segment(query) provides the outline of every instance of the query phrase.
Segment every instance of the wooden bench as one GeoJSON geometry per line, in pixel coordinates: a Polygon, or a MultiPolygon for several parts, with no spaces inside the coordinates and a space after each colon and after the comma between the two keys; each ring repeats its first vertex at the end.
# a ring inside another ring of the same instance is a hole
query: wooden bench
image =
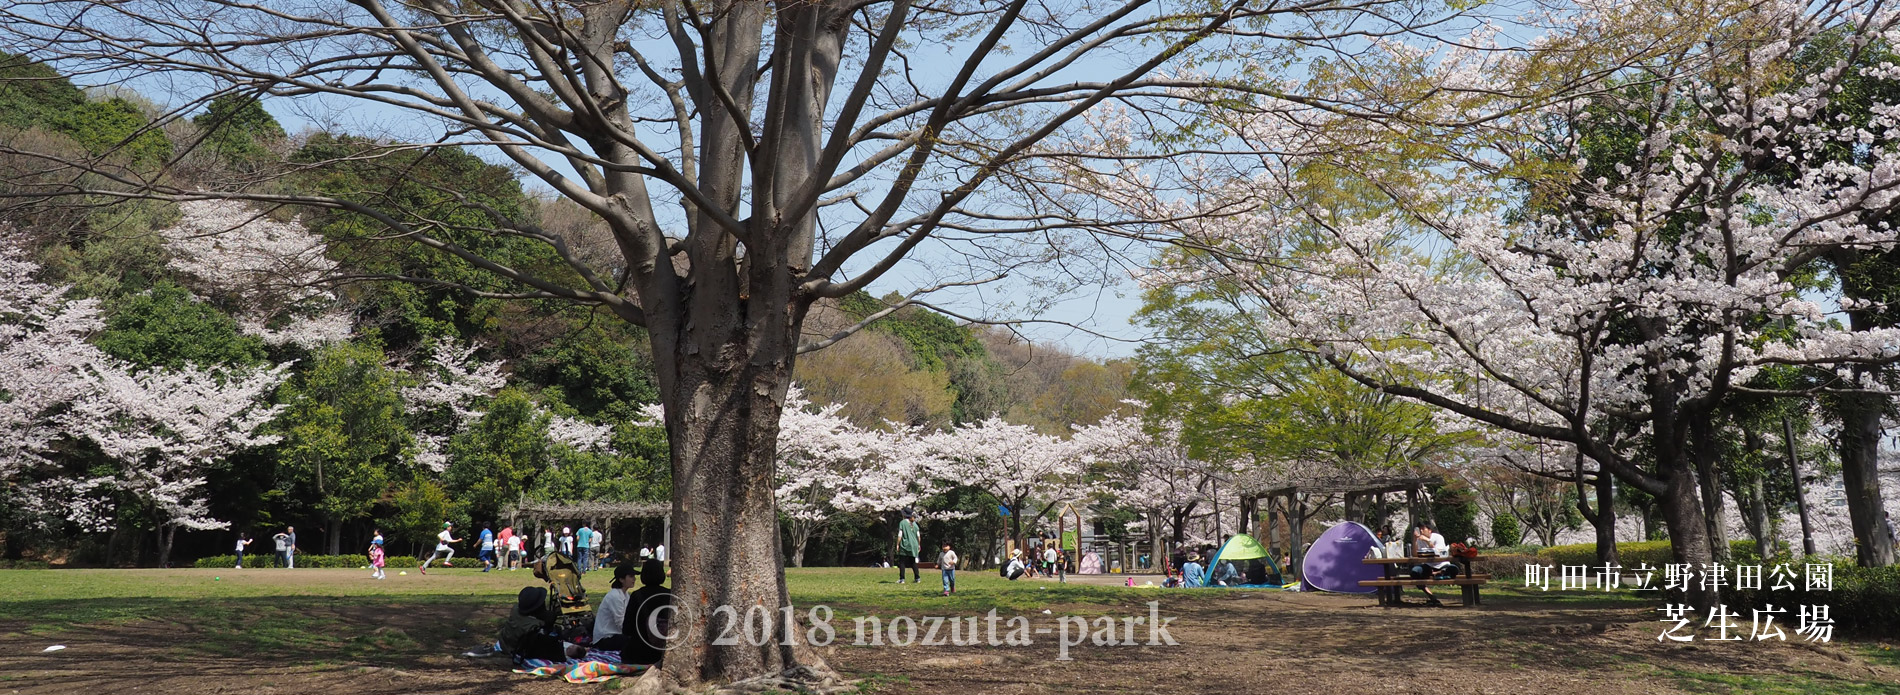
{"type": "Polygon", "coordinates": [[[1384,579],[1358,581],[1359,586],[1376,588],[1381,606],[1403,605],[1402,596],[1402,587],[1413,586],[1420,587],[1450,585],[1460,586],[1463,606],[1481,605],[1479,587],[1491,580],[1491,575],[1471,573],[1469,564],[1460,562],[1461,576],[1449,579],[1425,579],[1400,576],[1398,570],[1400,566],[1444,561],[1444,558],[1366,558],[1363,563],[1383,565],[1384,579]]]}
{"type": "Polygon", "coordinates": [[[1363,580],[1359,582],[1359,586],[1376,587],[1380,588],[1381,605],[1402,605],[1398,590],[1407,586],[1423,587],[1428,586],[1455,585],[1460,587],[1463,606],[1481,605],[1479,587],[1491,580],[1487,574],[1453,579],[1397,579],[1363,580]]]}

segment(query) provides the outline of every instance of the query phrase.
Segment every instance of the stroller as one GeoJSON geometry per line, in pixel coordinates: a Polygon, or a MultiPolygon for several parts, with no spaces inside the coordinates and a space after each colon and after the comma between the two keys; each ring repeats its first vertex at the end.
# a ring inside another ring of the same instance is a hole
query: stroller
{"type": "Polygon", "coordinates": [[[578,632],[584,634],[591,630],[594,618],[593,611],[587,602],[580,572],[574,560],[562,553],[551,553],[532,565],[533,575],[549,583],[549,604],[555,615],[556,627],[564,636],[578,632]]]}

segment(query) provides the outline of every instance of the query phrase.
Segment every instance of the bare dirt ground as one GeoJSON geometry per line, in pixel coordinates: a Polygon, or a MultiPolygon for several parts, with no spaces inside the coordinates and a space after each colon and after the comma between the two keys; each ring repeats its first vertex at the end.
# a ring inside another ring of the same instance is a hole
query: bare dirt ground
{"type": "MultiPolygon", "coordinates": [[[[834,666],[863,681],[866,692],[1031,695],[1041,693],[1476,693],[1609,695],[1761,691],[1763,683],[1778,684],[1781,692],[1900,693],[1900,660],[1868,658],[1869,642],[1814,646],[1791,643],[1658,643],[1654,610],[1627,602],[1558,602],[1490,595],[1478,608],[1376,607],[1369,598],[1240,590],[1189,592],[1145,590],[1119,607],[1051,605],[1049,615],[1031,612],[1035,644],[1029,647],[881,646],[834,645],[821,651],[834,666]],[[1155,597],[1179,646],[1077,646],[1068,661],[1057,661],[1056,618],[1073,611],[1089,615],[1144,615],[1155,597]],[[1706,682],[1683,674],[1720,674],[1740,681],[1706,682]]],[[[501,660],[469,660],[452,656],[482,640],[495,621],[494,599],[404,603],[397,597],[315,597],[261,597],[263,605],[181,620],[178,605],[153,605],[150,618],[48,629],[29,615],[0,613],[0,695],[160,693],[190,695],[223,693],[361,695],[408,693],[482,694],[603,692],[602,685],[575,685],[512,674],[501,660]],[[65,644],[64,651],[41,652],[48,644],[65,644]]],[[[34,610],[30,602],[9,605],[34,610]]]]}

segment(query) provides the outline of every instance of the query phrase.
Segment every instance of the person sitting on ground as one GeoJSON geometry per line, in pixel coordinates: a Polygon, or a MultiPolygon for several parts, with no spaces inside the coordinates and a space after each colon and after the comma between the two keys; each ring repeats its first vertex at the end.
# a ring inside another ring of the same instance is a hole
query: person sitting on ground
{"type": "Polygon", "coordinates": [[[1216,563],[1213,573],[1212,580],[1215,585],[1222,586],[1233,586],[1239,579],[1239,573],[1230,560],[1216,563]]]}
{"type": "Polygon", "coordinates": [[[673,597],[670,589],[664,586],[666,579],[665,563],[655,559],[650,559],[641,565],[640,575],[641,587],[629,593],[623,630],[625,641],[621,651],[622,663],[661,665],[666,649],[666,639],[673,631],[671,622],[674,611],[670,609],[673,597]]]}
{"type": "Polygon", "coordinates": [[[1200,563],[1202,559],[1198,553],[1190,553],[1183,567],[1183,576],[1182,580],[1183,586],[1193,588],[1206,586],[1205,570],[1200,563]]]}
{"type": "MultiPolygon", "coordinates": [[[[1448,558],[1449,548],[1443,535],[1435,532],[1427,523],[1420,523],[1417,527],[1414,556],[1421,558],[1448,558]]],[[[1443,561],[1419,563],[1412,566],[1410,573],[1413,578],[1422,579],[1441,579],[1456,578],[1456,569],[1452,563],[1443,561]]],[[[1420,586],[1428,600],[1428,605],[1437,606],[1443,605],[1428,586],[1420,586]]]]}
{"type": "Polygon", "coordinates": [[[1251,585],[1263,585],[1268,583],[1268,573],[1265,562],[1261,559],[1257,558],[1249,561],[1245,576],[1245,583],[1251,585]]]}
{"type": "Polygon", "coordinates": [[[497,649],[513,658],[517,666],[524,666],[527,660],[561,662],[567,659],[564,645],[555,631],[555,615],[549,603],[547,589],[543,587],[529,586],[519,592],[517,602],[508,618],[503,622],[499,634],[497,649]]]}
{"type": "Polygon", "coordinates": [[[627,637],[625,633],[626,613],[630,593],[633,589],[633,579],[639,572],[634,563],[622,563],[614,568],[614,578],[595,613],[590,645],[587,655],[588,660],[602,661],[609,663],[621,663],[621,653],[624,648],[627,637]]]}
{"type": "Polygon", "coordinates": [[[622,625],[625,615],[629,593],[634,589],[633,579],[638,573],[638,567],[632,563],[622,563],[614,568],[614,578],[595,613],[595,620],[592,641],[597,644],[623,634],[622,625]]]}
{"type": "Polygon", "coordinates": [[[1022,577],[1027,572],[1027,568],[1019,552],[1012,552],[1009,562],[1005,568],[1004,575],[1007,579],[1013,581],[1022,577]]]}

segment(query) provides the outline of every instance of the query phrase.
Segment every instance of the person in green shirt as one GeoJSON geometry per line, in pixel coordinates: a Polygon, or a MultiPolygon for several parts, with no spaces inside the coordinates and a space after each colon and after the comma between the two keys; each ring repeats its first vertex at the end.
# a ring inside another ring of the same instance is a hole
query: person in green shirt
{"type": "Polygon", "coordinates": [[[921,575],[917,565],[917,558],[921,552],[920,535],[919,528],[913,519],[914,512],[908,509],[903,512],[904,518],[898,525],[898,541],[897,566],[899,570],[899,584],[904,583],[904,570],[907,566],[911,571],[913,583],[921,583],[921,575]]]}

